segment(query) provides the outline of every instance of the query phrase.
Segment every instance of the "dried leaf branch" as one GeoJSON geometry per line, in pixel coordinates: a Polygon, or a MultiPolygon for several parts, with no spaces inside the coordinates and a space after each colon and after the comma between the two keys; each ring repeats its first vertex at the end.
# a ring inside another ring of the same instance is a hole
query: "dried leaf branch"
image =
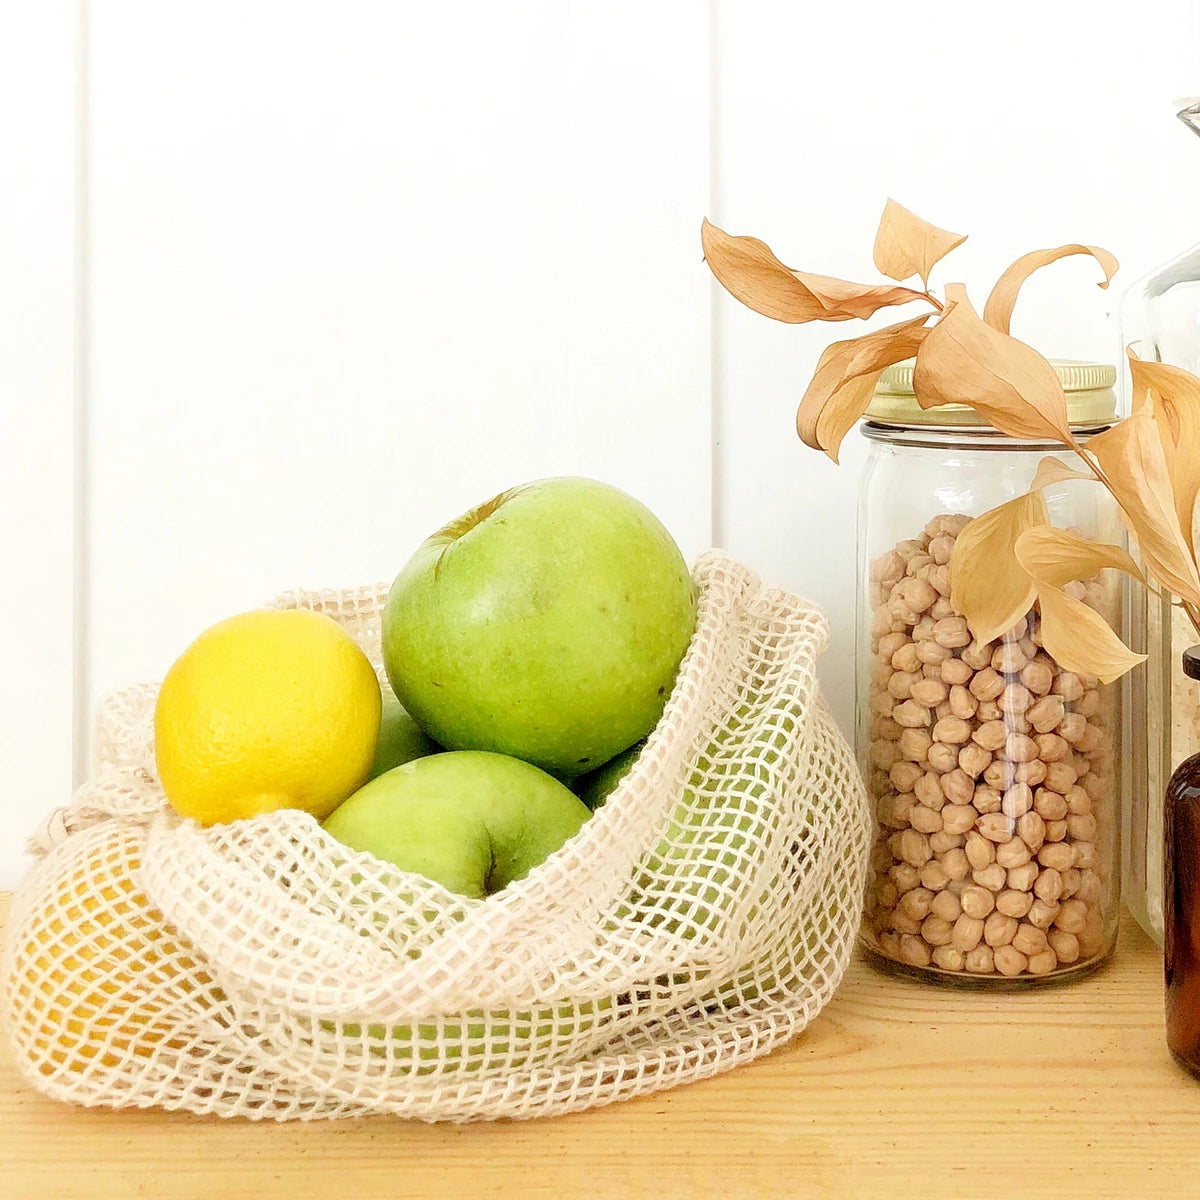
{"type": "Polygon", "coordinates": [[[767,317],[793,323],[866,319],[883,308],[921,301],[929,310],[920,316],[830,346],[823,352],[796,414],[801,440],[837,460],[841,441],[870,405],[877,379],[888,366],[915,357],[913,387],[921,408],[966,404],[996,429],[1014,438],[1057,443],[1077,455],[1087,470],[1079,470],[1051,456],[1042,460],[1029,493],[976,518],[958,538],[951,563],[951,601],[980,641],[998,637],[1038,602],[1047,650],[1067,667],[1110,681],[1143,660],[1125,647],[1100,615],[1071,592],[1071,585],[1116,568],[1178,600],[1200,636],[1200,583],[1195,516],[1200,490],[1200,379],[1178,368],[1129,357],[1135,397],[1131,415],[1081,444],[1070,427],[1063,388],[1047,359],[1008,332],[1020,289],[1034,272],[1066,256],[1089,255],[1100,265],[1106,288],[1118,267],[1115,257],[1100,247],[1074,243],[1021,255],[997,280],[979,317],[961,283],[947,284],[943,301],[928,288],[931,269],[966,239],[921,219],[889,198],[880,219],[873,249],[874,265],[892,284],[856,283],[788,268],[757,238],[732,236],[705,220],[701,231],[705,257],[715,278],[736,298],[767,317]],[[1046,487],[1076,479],[1099,483],[1111,493],[1140,549],[1145,574],[1125,551],[1051,528],[1042,494],[1046,487]],[[923,290],[898,285],[919,276],[923,290]]]}

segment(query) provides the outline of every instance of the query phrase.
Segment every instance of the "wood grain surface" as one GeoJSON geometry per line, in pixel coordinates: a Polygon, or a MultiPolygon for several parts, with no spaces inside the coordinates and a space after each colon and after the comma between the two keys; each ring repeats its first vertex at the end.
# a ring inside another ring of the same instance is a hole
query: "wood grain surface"
{"type": "Polygon", "coordinates": [[[362,1200],[378,1197],[790,1197],[954,1197],[1011,1200],[1038,1197],[1139,1200],[1200,1196],[1200,1086],[1171,1062],[1162,1037],[1161,959],[1157,950],[1130,922],[1109,968],[1069,987],[1018,994],[964,993],[931,989],[885,976],[856,961],[834,1001],[808,1031],[773,1056],[715,1079],[576,1116],[522,1123],[432,1126],[381,1118],[280,1126],[153,1112],[85,1110],[44,1100],[16,1074],[6,1045],[0,1053],[0,1194],[9,1200],[89,1198],[280,1197],[362,1200]]]}

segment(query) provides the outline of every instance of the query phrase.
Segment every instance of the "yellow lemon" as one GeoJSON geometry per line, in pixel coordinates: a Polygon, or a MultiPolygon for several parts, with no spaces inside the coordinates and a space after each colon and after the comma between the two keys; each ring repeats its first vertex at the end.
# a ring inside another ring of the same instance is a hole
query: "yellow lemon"
{"type": "Polygon", "coordinates": [[[204,824],[230,821],[284,808],[302,809],[322,820],[368,779],[380,726],[381,694],[372,664],[345,631],[332,619],[308,610],[262,610],[231,617],[202,633],[172,666],[162,685],[155,713],[156,762],[160,781],[174,810],[204,824]]]}
{"type": "Polygon", "coordinates": [[[54,884],[50,904],[32,914],[15,948],[11,979],[15,1034],[38,1073],[51,1077],[64,1067],[80,1072],[96,1061],[109,1068],[154,1054],[160,1045],[179,1049],[186,1043],[179,1031],[196,1007],[199,990],[212,990],[211,980],[186,948],[165,926],[135,881],[140,859],[140,833],[116,826],[103,832],[54,884]]]}

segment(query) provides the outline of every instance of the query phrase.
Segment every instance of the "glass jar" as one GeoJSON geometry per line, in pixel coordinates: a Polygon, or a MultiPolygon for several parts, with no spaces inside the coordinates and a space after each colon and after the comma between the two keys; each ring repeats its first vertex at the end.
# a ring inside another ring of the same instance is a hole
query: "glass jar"
{"type": "MultiPolygon", "coordinates": [[[[1144,694],[1135,701],[1149,715],[1145,759],[1133,773],[1124,804],[1122,871],[1125,900],[1138,922],[1158,943],[1163,941],[1163,795],[1173,771],[1186,759],[1200,751],[1200,693],[1179,668],[1184,653],[1195,638],[1195,631],[1182,611],[1148,594],[1133,599],[1134,636],[1149,654],[1144,681],[1144,694]]],[[[1122,344],[1131,345],[1140,358],[1160,361],[1200,374],[1200,245],[1195,245],[1137,281],[1123,294],[1121,312],[1122,344]]],[[[1200,133],[1200,102],[1193,103],[1177,115],[1194,133],[1200,133]]]]}
{"type": "MultiPolygon", "coordinates": [[[[1196,932],[1200,927],[1200,754],[1189,757],[1172,775],[1165,794],[1164,817],[1164,889],[1161,897],[1165,912],[1164,960],[1166,993],[1166,1031],[1169,1050],[1184,1067],[1200,1077],[1200,940],[1196,932]]],[[[1191,682],[1192,691],[1200,679],[1200,647],[1192,647],[1181,656],[1183,676],[1191,682]]]]}
{"type": "MultiPolygon", "coordinates": [[[[1027,492],[1041,458],[1050,453],[1079,468],[1075,456],[1057,445],[1014,440],[991,429],[963,405],[921,411],[913,395],[911,363],[885,370],[861,429],[871,446],[859,496],[858,751],[877,822],[861,937],[873,964],[934,982],[1015,987],[1078,976],[1102,963],[1114,944],[1119,904],[1117,773],[1124,763],[1123,682],[1108,686],[1061,669],[1041,648],[1037,607],[995,643],[978,644],[949,600],[948,564],[955,538],[971,518],[1027,492]]],[[[1065,481],[1044,490],[1052,524],[1108,543],[1124,541],[1118,509],[1105,489],[1086,481],[1065,481]]],[[[1113,367],[1063,361],[1053,364],[1067,394],[1069,421],[1081,441],[1115,420],[1113,367]]],[[[1067,587],[1122,631],[1124,586],[1117,572],[1067,587]]]]}

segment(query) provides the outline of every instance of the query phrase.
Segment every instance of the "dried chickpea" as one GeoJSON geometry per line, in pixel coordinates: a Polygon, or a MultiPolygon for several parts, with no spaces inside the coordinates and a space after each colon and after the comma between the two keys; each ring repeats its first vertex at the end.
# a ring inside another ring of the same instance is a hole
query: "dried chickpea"
{"type": "Polygon", "coordinates": [[[1001,642],[991,656],[991,664],[994,670],[1006,675],[1019,674],[1028,664],[1027,656],[1018,643],[1013,641],[1001,642]]]}
{"type": "Polygon", "coordinates": [[[971,804],[975,791],[975,786],[973,778],[960,768],[956,768],[938,778],[940,792],[944,794],[945,799],[959,806],[971,804]]]}
{"type": "Polygon", "coordinates": [[[1006,683],[1004,677],[992,668],[988,667],[975,673],[969,685],[969,691],[978,701],[989,701],[997,699],[1005,689],[1006,683]]]}
{"type": "Polygon", "coordinates": [[[979,670],[989,665],[992,657],[991,643],[980,643],[973,639],[970,644],[961,650],[959,657],[974,670],[979,670]]]}
{"type": "Polygon", "coordinates": [[[951,649],[968,646],[972,640],[968,629],[966,620],[960,616],[943,618],[934,625],[932,636],[939,645],[951,649]]]}
{"type": "Polygon", "coordinates": [[[929,639],[916,644],[916,650],[919,661],[926,665],[939,665],[945,663],[949,658],[952,652],[929,639]]]}
{"type": "Polygon", "coordinates": [[[985,784],[975,787],[972,802],[977,812],[981,814],[993,813],[1001,810],[1003,804],[1001,794],[995,789],[985,784]]]}
{"type": "Polygon", "coordinates": [[[1034,794],[1028,784],[1018,782],[1014,784],[1005,791],[1001,806],[1004,815],[1015,820],[1030,812],[1034,805],[1034,794]]]}
{"type": "Polygon", "coordinates": [[[997,846],[996,863],[1006,870],[1024,865],[1030,861],[1032,856],[1030,849],[1024,840],[1019,836],[997,846]]]}
{"type": "Polygon", "coordinates": [[[1053,971],[1058,964],[1058,959],[1053,949],[1048,947],[1040,952],[1030,955],[1026,967],[1028,973],[1035,976],[1046,975],[1053,971]]]}
{"type": "Polygon", "coordinates": [[[1000,750],[1006,745],[1008,732],[1004,722],[999,719],[980,723],[970,734],[971,739],[985,750],[994,753],[1000,750]]]}
{"type": "Polygon", "coordinates": [[[1047,842],[1062,842],[1066,836],[1066,823],[1065,819],[1046,821],[1045,838],[1047,842]]]}
{"type": "Polygon", "coordinates": [[[959,898],[962,910],[966,916],[974,918],[985,918],[991,913],[995,905],[995,897],[993,892],[976,884],[972,884],[964,888],[959,898]]]}
{"type": "Polygon", "coordinates": [[[997,862],[981,869],[972,872],[972,878],[976,885],[986,888],[994,893],[1002,890],[1006,882],[1006,869],[997,862]]]}
{"type": "Polygon", "coordinates": [[[946,801],[940,783],[940,777],[934,772],[926,772],[915,784],[913,790],[919,802],[929,808],[940,809],[946,801]]]}
{"type": "Polygon", "coordinates": [[[1088,791],[1081,786],[1076,786],[1069,789],[1065,796],[1068,814],[1075,816],[1088,814],[1092,812],[1092,800],[1088,791]]]}
{"type": "Polygon", "coordinates": [[[912,829],[927,835],[942,831],[943,821],[940,812],[922,805],[917,805],[912,809],[909,820],[912,829]]]}
{"type": "Polygon", "coordinates": [[[1013,774],[1017,782],[1024,783],[1031,787],[1036,787],[1044,781],[1047,769],[1045,764],[1039,759],[1034,760],[1016,765],[1013,774]]]}
{"type": "Polygon", "coordinates": [[[899,792],[907,792],[912,791],[914,786],[923,773],[917,764],[907,761],[899,761],[890,768],[889,777],[891,785],[899,792]]]}
{"type": "Polygon", "coordinates": [[[972,741],[962,747],[958,755],[958,767],[972,780],[978,779],[983,773],[992,760],[991,754],[976,742],[972,741]]]}
{"type": "Polygon", "coordinates": [[[1038,734],[1047,734],[1053,732],[1062,722],[1066,714],[1065,703],[1060,696],[1047,695],[1026,710],[1026,716],[1033,728],[1038,734]]]}
{"type": "Polygon", "coordinates": [[[1032,854],[1040,850],[1045,841],[1045,823],[1042,817],[1035,811],[1030,811],[1017,820],[1017,833],[1022,842],[1032,854]]]}
{"type": "Polygon", "coordinates": [[[1027,922],[1021,922],[1013,936],[1011,944],[1019,951],[1027,956],[1031,956],[1045,950],[1048,944],[1046,935],[1044,931],[1027,922]]]}
{"type": "Polygon", "coordinates": [[[960,659],[948,656],[941,662],[940,671],[940,679],[949,686],[959,686],[967,684],[972,678],[973,672],[969,665],[960,659]]]}
{"type": "Polygon", "coordinates": [[[1057,916],[1060,908],[1058,902],[1051,902],[1038,898],[1032,902],[1026,918],[1031,925],[1041,929],[1048,929],[1057,916]]]}
{"type": "Polygon", "coordinates": [[[1058,870],[1046,867],[1040,871],[1033,885],[1034,892],[1038,898],[1048,903],[1052,903],[1060,899],[1063,894],[1063,874],[1058,870]]]}
{"type": "Polygon", "coordinates": [[[977,974],[991,974],[994,968],[994,953],[991,947],[984,945],[975,947],[965,955],[965,964],[967,972],[977,974]]]}
{"type": "Polygon", "coordinates": [[[1054,923],[1057,928],[1069,933],[1078,934],[1083,930],[1087,916],[1087,905],[1080,899],[1070,899],[1062,902],[1054,923]]]}
{"type": "Polygon", "coordinates": [[[899,944],[899,957],[901,961],[913,966],[924,967],[929,965],[931,957],[929,946],[917,936],[906,934],[901,936],[899,944]]]}
{"type": "Polygon", "coordinates": [[[1059,843],[1050,843],[1042,847],[1037,856],[1042,866],[1062,871],[1067,869],[1074,865],[1074,851],[1071,846],[1059,843]]]}
{"type": "Polygon", "coordinates": [[[944,832],[955,834],[966,834],[975,826],[978,814],[972,805],[962,805],[946,804],[941,811],[944,832]]]}
{"type": "Polygon", "coordinates": [[[1045,696],[1050,690],[1053,682],[1055,669],[1052,661],[1044,654],[1038,654],[1022,671],[1020,677],[1022,683],[1032,693],[1037,696],[1045,696]]]}
{"type": "Polygon", "coordinates": [[[1016,732],[1008,735],[1005,748],[1005,757],[1015,763],[1024,763],[1032,761],[1037,758],[1037,746],[1035,740],[1022,733],[1016,732]]]}
{"type": "Polygon", "coordinates": [[[990,840],[986,839],[978,832],[972,832],[967,835],[964,851],[964,855],[972,869],[981,869],[995,861],[995,846],[990,840]]]}
{"type": "MultiPolygon", "coordinates": [[[[891,718],[901,727],[907,729],[921,728],[930,726],[932,722],[930,710],[918,704],[913,699],[909,699],[895,706],[892,711],[891,718]]],[[[892,680],[903,678],[901,674],[897,673],[892,680]]]]}
{"type": "Polygon", "coordinates": [[[1009,977],[1016,977],[1028,968],[1028,959],[1011,945],[1005,944],[995,949],[994,956],[995,967],[998,972],[1009,977]]]}
{"type": "Polygon", "coordinates": [[[1006,685],[997,702],[1002,712],[1011,715],[1022,714],[1026,713],[1032,703],[1032,694],[1022,684],[1014,682],[1006,685]]]}
{"type": "Polygon", "coordinates": [[[975,827],[982,836],[990,841],[999,843],[1008,841],[1013,835],[1016,823],[1004,813],[994,813],[980,816],[975,823],[975,827]]]}
{"type": "Polygon", "coordinates": [[[970,862],[964,848],[952,848],[946,852],[941,861],[944,869],[951,882],[960,881],[966,878],[970,870],[970,862]]]}
{"type": "Polygon", "coordinates": [[[1018,866],[1008,869],[1007,884],[1009,888],[1025,892],[1030,891],[1039,875],[1039,866],[1035,863],[1030,861],[1018,866]]]}
{"type": "Polygon", "coordinates": [[[943,920],[954,923],[962,913],[960,897],[949,891],[942,890],[936,893],[931,906],[931,911],[943,920]]]}
{"type": "Polygon", "coordinates": [[[1083,870],[1094,870],[1098,863],[1098,857],[1095,842],[1077,841],[1073,845],[1073,860],[1072,865],[1083,870]]]}
{"type": "Polygon", "coordinates": [[[937,946],[949,944],[952,939],[953,923],[933,913],[929,913],[921,925],[921,937],[931,946],[937,946]]]}
{"type": "Polygon", "coordinates": [[[1038,749],[1038,755],[1041,760],[1049,765],[1060,762],[1066,758],[1070,750],[1069,744],[1059,735],[1054,733],[1036,735],[1035,739],[1038,749]]]}
{"type": "Polygon", "coordinates": [[[962,952],[950,944],[938,944],[932,952],[932,960],[935,965],[945,970],[955,972],[962,972],[965,968],[965,958],[962,952]]]}
{"type": "Polygon", "coordinates": [[[908,760],[920,763],[924,761],[934,740],[926,729],[906,729],[897,744],[901,756],[908,760]]]}
{"type": "Polygon", "coordinates": [[[964,913],[955,921],[952,933],[951,944],[965,954],[975,949],[983,938],[985,924],[983,919],[974,918],[964,913]]]}
{"type": "Polygon", "coordinates": [[[965,743],[971,736],[972,732],[971,727],[967,721],[959,717],[951,715],[942,717],[933,727],[933,737],[935,741],[956,746],[965,743]]]}
{"type": "Polygon", "coordinates": [[[926,757],[927,764],[934,770],[943,773],[953,770],[957,766],[958,750],[956,746],[935,741],[930,747],[926,757]]]}
{"type": "Polygon", "coordinates": [[[998,893],[995,904],[996,910],[1005,915],[1019,919],[1025,916],[1029,911],[1033,898],[1028,892],[1014,890],[1010,888],[998,893]]]}
{"type": "Polygon", "coordinates": [[[1001,759],[995,759],[985,771],[983,777],[987,785],[1002,791],[1006,790],[1015,780],[1015,769],[1012,764],[1008,763],[1001,759]]]}
{"type": "Polygon", "coordinates": [[[1056,954],[1058,962],[1068,964],[1075,962],[1079,957],[1080,950],[1078,940],[1075,935],[1059,929],[1051,929],[1047,935],[1049,944],[1056,954]]]}
{"type": "Polygon", "coordinates": [[[901,859],[915,868],[920,868],[933,856],[925,835],[914,829],[910,828],[901,832],[899,846],[901,859]]]}
{"type": "Polygon", "coordinates": [[[911,686],[910,695],[912,700],[927,710],[934,708],[945,701],[949,693],[947,686],[940,678],[923,678],[911,686]]]}
{"type": "Polygon", "coordinates": [[[963,845],[964,839],[962,835],[948,834],[943,830],[930,835],[930,846],[935,855],[944,857],[948,852],[963,845]]]}
{"type": "Polygon", "coordinates": [[[998,912],[992,912],[985,921],[984,928],[984,941],[994,949],[1010,943],[1018,928],[1018,920],[998,912]]]}

